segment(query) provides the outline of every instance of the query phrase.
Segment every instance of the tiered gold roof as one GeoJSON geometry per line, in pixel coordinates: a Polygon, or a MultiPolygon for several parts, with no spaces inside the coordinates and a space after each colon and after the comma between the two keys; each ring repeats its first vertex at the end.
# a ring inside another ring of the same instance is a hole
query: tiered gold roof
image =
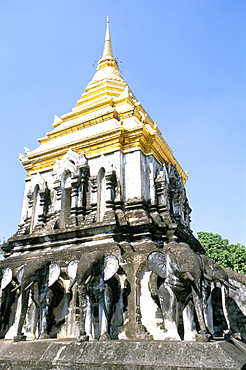
{"type": "Polygon", "coordinates": [[[60,159],[70,148],[78,153],[85,152],[87,159],[119,150],[124,153],[140,149],[146,155],[154,155],[157,161],[175,164],[185,183],[187,176],[175,159],[172,151],[162,136],[157,126],[134,96],[121,74],[116,60],[113,55],[108,18],[103,53],[98,63],[97,70],[81,97],[72,111],[60,117],[55,116],[53,125],[54,129],[46,134],[44,138],[38,140],[40,144],[36,149],[27,153],[27,157],[21,160],[29,176],[35,173],[49,170],[53,168],[56,159],[60,159]]]}

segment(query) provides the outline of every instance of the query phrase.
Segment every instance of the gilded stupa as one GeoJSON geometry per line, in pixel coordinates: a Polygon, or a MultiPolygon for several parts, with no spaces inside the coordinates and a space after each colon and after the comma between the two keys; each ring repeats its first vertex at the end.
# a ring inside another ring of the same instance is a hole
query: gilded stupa
{"type": "Polygon", "coordinates": [[[150,117],[136,98],[120,73],[117,61],[113,54],[108,19],[103,53],[98,63],[96,72],[72,111],[60,117],[55,116],[53,125],[54,129],[47,133],[45,137],[39,140],[40,146],[34,150],[29,152],[22,163],[27,172],[28,176],[50,170],[54,167],[55,161],[62,158],[70,148],[79,154],[84,153],[88,159],[117,152],[122,154],[139,151],[146,156],[152,155],[158,163],[162,163],[175,165],[182,178],[182,182],[186,183],[187,177],[174,157],[173,152],[163,138],[155,122],[150,117]]]}
{"type": "Polygon", "coordinates": [[[6,257],[0,264],[0,368],[17,369],[136,369],[245,369],[246,347],[240,338],[246,339],[245,281],[239,273],[226,270],[204,255],[204,251],[190,229],[190,208],[185,189],[187,177],[160,132],[156,122],[152,120],[121,75],[117,62],[113,54],[108,19],[103,52],[94,75],[72,111],[54,119],[52,130],[39,140],[39,146],[33,150],[25,149],[26,156],[19,155],[27,174],[21,219],[17,232],[2,246],[6,257]]]}
{"type": "MultiPolygon", "coordinates": [[[[154,320],[155,308],[152,316],[143,314],[145,304],[141,299],[142,282],[147,271],[146,257],[150,252],[163,248],[163,244],[171,241],[188,243],[192,249],[199,252],[202,248],[190,229],[190,209],[184,186],[188,176],[180,166],[158,128],[157,123],[153,121],[133,93],[120,72],[117,61],[113,54],[108,19],[102,56],[98,62],[97,70],[74,108],[68,113],[54,119],[53,129],[42,138],[38,140],[40,145],[32,151],[26,150],[26,156],[21,156],[21,161],[27,173],[22,212],[19,228],[3,247],[7,257],[2,263],[15,278],[15,286],[11,291],[18,292],[18,283],[26,266],[39,264],[43,261],[54,267],[59,282],[52,294],[59,290],[59,301],[53,311],[49,309],[43,316],[52,311],[52,321],[44,327],[43,320],[41,334],[30,328],[31,324],[22,312],[17,329],[17,320],[10,315],[8,324],[1,325],[2,337],[11,338],[17,334],[17,340],[22,339],[22,330],[27,338],[44,334],[50,337],[64,338],[75,337],[79,334],[78,310],[79,310],[76,290],[71,294],[70,280],[76,276],[72,271],[80,258],[96,251],[107,255],[112,265],[118,266],[118,275],[114,278],[119,282],[120,296],[110,335],[116,339],[142,339],[159,338],[160,330],[150,322],[154,320]]],[[[100,328],[96,318],[90,335],[95,338],[99,336],[100,328]]],[[[31,282],[25,289],[34,289],[31,282]]],[[[29,307],[29,316],[33,309],[29,307]]],[[[38,271],[44,271],[39,266],[38,271]]]]}

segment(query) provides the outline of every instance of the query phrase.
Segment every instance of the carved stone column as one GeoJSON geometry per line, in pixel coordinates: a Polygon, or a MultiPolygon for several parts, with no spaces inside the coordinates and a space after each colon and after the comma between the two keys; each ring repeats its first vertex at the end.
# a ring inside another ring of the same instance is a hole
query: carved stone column
{"type": "Polygon", "coordinates": [[[89,179],[90,184],[89,189],[90,187],[90,209],[87,215],[86,216],[86,223],[95,222],[96,218],[97,208],[97,193],[98,185],[97,176],[91,176],[89,179]]]}
{"type": "Polygon", "coordinates": [[[113,172],[105,175],[106,181],[106,206],[107,210],[112,210],[114,206],[114,201],[115,193],[114,188],[115,190],[115,184],[116,182],[115,173],[113,172]]]}
{"type": "Polygon", "coordinates": [[[66,222],[66,226],[71,227],[76,226],[78,225],[77,218],[78,199],[79,189],[79,181],[78,176],[74,175],[71,180],[71,204],[70,215],[67,220],[66,222]]]}
{"type": "Polygon", "coordinates": [[[169,167],[169,182],[170,180],[169,186],[169,190],[168,190],[170,202],[170,208],[171,212],[174,217],[175,221],[176,221],[180,222],[182,217],[182,206],[181,201],[183,189],[183,186],[181,177],[177,170],[176,166],[170,164],[169,167]]]}
{"type": "Polygon", "coordinates": [[[43,190],[45,191],[39,192],[39,204],[38,208],[39,210],[38,215],[38,219],[37,223],[34,228],[36,230],[38,230],[42,228],[43,227],[46,220],[46,217],[49,200],[49,193],[48,189],[43,190]]]}
{"type": "Polygon", "coordinates": [[[97,191],[98,187],[97,178],[98,177],[94,176],[90,178],[91,186],[91,208],[92,212],[96,212],[97,208],[97,191]]]}
{"type": "Polygon", "coordinates": [[[176,186],[172,188],[171,193],[172,202],[173,210],[173,214],[176,220],[177,219],[179,222],[181,219],[181,207],[180,198],[181,194],[180,189],[176,186]]]}
{"type": "Polygon", "coordinates": [[[153,162],[149,163],[148,173],[149,177],[149,189],[150,201],[149,208],[150,212],[156,212],[156,188],[154,178],[154,173],[153,162]]]}
{"type": "Polygon", "coordinates": [[[77,216],[78,224],[81,224],[83,221],[85,217],[87,208],[87,198],[88,184],[89,170],[89,166],[82,166],[80,170],[80,184],[78,197],[77,216]]]}
{"type": "Polygon", "coordinates": [[[158,209],[160,213],[165,212],[168,210],[168,201],[167,186],[167,182],[163,175],[163,174],[160,173],[156,179],[155,181],[157,198],[157,203],[158,209]]]}
{"type": "Polygon", "coordinates": [[[30,231],[31,222],[33,203],[34,199],[33,192],[30,192],[30,190],[27,194],[28,201],[27,204],[27,214],[24,220],[24,223],[19,225],[18,235],[28,234],[30,231]]]}
{"type": "Polygon", "coordinates": [[[57,181],[54,185],[55,194],[54,207],[54,213],[52,217],[52,221],[51,222],[54,227],[55,228],[59,228],[59,224],[61,212],[61,202],[62,194],[61,181],[57,181]]]}
{"type": "Polygon", "coordinates": [[[114,172],[109,173],[105,174],[106,186],[106,194],[105,198],[106,202],[106,209],[103,218],[104,223],[105,221],[110,222],[115,220],[114,206],[115,190],[116,177],[114,172]]]}
{"type": "Polygon", "coordinates": [[[183,221],[185,225],[189,230],[190,228],[190,224],[191,220],[190,218],[190,214],[192,211],[192,210],[189,205],[189,203],[187,197],[186,197],[184,202],[183,205],[183,221]]]}
{"type": "Polygon", "coordinates": [[[78,176],[74,176],[72,177],[71,186],[71,214],[75,214],[78,204],[78,195],[79,181],[78,176]]]}
{"type": "Polygon", "coordinates": [[[118,222],[120,226],[125,226],[127,225],[127,221],[123,210],[123,205],[124,203],[122,197],[121,183],[119,178],[116,178],[115,187],[115,195],[114,204],[115,214],[118,222]]]}
{"type": "Polygon", "coordinates": [[[39,193],[40,199],[39,209],[38,220],[38,224],[43,224],[45,221],[45,213],[46,197],[46,192],[44,191],[39,193]]]}
{"type": "Polygon", "coordinates": [[[119,339],[130,340],[136,339],[141,340],[150,340],[154,338],[150,335],[141,321],[141,316],[139,300],[140,292],[140,281],[138,276],[139,270],[139,256],[134,257],[136,258],[132,258],[132,262],[124,265],[124,270],[127,276],[127,280],[129,281],[131,288],[129,294],[127,298],[127,302],[128,302],[126,315],[127,317],[119,335],[119,339]]]}

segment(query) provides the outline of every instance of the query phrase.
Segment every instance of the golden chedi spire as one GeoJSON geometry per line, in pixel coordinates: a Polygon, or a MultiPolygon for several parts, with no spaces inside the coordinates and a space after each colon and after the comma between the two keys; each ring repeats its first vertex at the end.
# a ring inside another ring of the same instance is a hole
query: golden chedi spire
{"type": "Polygon", "coordinates": [[[111,99],[119,96],[123,92],[127,85],[122,76],[119,70],[118,64],[113,54],[112,47],[109,25],[109,20],[107,16],[106,31],[104,45],[102,56],[98,62],[97,70],[92,79],[88,84],[84,92],[81,97],[77,102],[76,107],[72,110],[77,111],[83,109],[87,109],[95,105],[108,103],[110,104],[111,99]]]}
{"type": "Polygon", "coordinates": [[[105,79],[109,79],[120,80],[118,81],[124,82],[124,80],[119,71],[118,63],[113,54],[111,38],[109,24],[109,20],[107,16],[106,31],[105,36],[104,47],[102,55],[98,62],[97,71],[93,77],[91,82],[88,86],[92,83],[101,80],[105,79]]]}
{"type": "Polygon", "coordinates": [[[127,153],[139,150],[145,155],[153,155],[160,163],[175,164],[184,181],[188,180],[187,176],[176,160],[171,149],[163,138],[155,122],[150,117],[141,104],[136,98],[120,73],[117,61],[113,54],[109,23],[107,17],[105,40],[102,55],[98,62],[97,70],[73,109],[60,117],[55,116],[52,130],[39,140],[40,146],[27,154],[26,158],[21,157],[22,163],[27,171],[29,176],[38,172],[50,170],[57,159],[61,159],[66,153],[70,149],[78,153],[84,152],[88,159],[115,152],[127,153]]]}
{"type": "Polygon", "coordinates": [[[110,32],[109,23],[109,19],[107,16],[106,26],[106,30],[104,46],[103,54],[100,60],[99,61],[98,69],[102,68],[102,65],[104,61],[113,60],[116,64],[117,70],[118,68],[117,63],[113,55],[111,39],[110,32]]]}

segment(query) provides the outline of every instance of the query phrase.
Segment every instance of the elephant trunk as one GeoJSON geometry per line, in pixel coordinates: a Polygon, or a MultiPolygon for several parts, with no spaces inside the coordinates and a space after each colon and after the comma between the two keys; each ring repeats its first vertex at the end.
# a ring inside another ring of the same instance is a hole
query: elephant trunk
{"type": "Polygon", "coordinates": [[[195,310],[199,324],[200,328],[199,334],[206,334],[207,332],[204,315],[203,313],[203,309],[202,305],[201,300],[197,291],[197,289],[195,289],[192,285],[192,292],[194,303],[195,310]]]}
{"type": "Polygon", "coordinates": [[[199,334],[206,334],[207,330],[205,322],[203,307],[202,302],[202,297],[201,293],[200,280],[201,276],[197,276],[193,277],[191,273],[188,271],[186,271],[186,275],[191,282],[192,292],[195,310],[200,328],[199,334]]]}
{"type": "Polygon", "coordinates": [[[22,334],[22,329],[26,315],[28,306],[29,290],[24,290],[23,288],[22,292],[21,303],[21,312],[19,320],[17,332],[17,336],[21,336],[22,334]]]}
{"type": "Polygon", "coordinates": [[[85,327],[85,323],[87,308],[87,298],[86,289],[84,284],[83,284],[79,286],[78,287],[78,294],[80,310],[80,323],[79,327],[80,331],[80,338],[84,338],[79,340],[87,340],[90,338],[88,337],[87,339],[85,327]]]}
{"type": "Polygon", "coordinates": [[[230,283],[226,280],[224,279],[220,279],[220,280],[223,284],[229,288],[233,289],[234,290],[240,289],[234,285],[230,283]]]}

